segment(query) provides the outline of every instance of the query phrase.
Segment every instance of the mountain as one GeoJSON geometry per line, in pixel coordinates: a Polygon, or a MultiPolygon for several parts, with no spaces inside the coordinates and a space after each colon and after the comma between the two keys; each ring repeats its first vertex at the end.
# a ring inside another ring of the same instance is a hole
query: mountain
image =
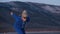
{"type": "Polygon", "coordinates": [[[60,6],[52,5],[39,3],[26,2],[12,1],[10,2],[0,2],[0,24],[1,22],[0,27],[1,31],[4,31],[5,30],[10,31],[13,26],[11,25],[13,25],[15,20],[14,19],[10,14],[10,12],[14,12],[18,17],[19,13],[20,15],[22,11],[25,10],[27,11],[31,19],[29,23],[27,24],[26,25],[26,29],[35,29],[48,30],[59,30],[60,32],[60,6]],[[5,28],[6,29],[4,29],[4,28],[5,28]]]}

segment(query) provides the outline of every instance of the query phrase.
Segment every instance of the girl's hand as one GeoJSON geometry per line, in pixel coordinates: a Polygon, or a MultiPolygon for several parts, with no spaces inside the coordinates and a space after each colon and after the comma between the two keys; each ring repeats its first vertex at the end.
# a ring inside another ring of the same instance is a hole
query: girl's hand
{"type": "Polygon", "coordinates": [[[10,15],[13,15],[13,12],[11,12],[10,15]]]}

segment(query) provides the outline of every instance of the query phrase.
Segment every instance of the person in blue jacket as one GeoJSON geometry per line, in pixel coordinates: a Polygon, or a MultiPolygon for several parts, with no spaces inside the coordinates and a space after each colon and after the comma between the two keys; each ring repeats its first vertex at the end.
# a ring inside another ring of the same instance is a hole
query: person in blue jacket
{"type": "Polygon", "coordinates": [[[24,27],[25,29],[25,24],[30,21],[30,18],[27,14],[26,10],[24,10],[21,15],[22,16],[18,16],[12,12],[11,13],[11,14],[15,20],[14,25],[13,26],[16,32],[18,32],[18,34],[25,34],[25,30],[24,27]]]}

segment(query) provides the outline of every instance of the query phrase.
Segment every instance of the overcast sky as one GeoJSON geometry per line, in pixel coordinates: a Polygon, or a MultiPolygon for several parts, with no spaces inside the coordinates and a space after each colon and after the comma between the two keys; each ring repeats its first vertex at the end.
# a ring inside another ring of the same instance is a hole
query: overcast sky
{"type": "Polygon", "coordinates": [[[0,2],[5,2],[14,1],[18,1],[27,2],[31,2],[42,3],[54,5],[60,5],[60,0],[0,0],[0,2]]]}

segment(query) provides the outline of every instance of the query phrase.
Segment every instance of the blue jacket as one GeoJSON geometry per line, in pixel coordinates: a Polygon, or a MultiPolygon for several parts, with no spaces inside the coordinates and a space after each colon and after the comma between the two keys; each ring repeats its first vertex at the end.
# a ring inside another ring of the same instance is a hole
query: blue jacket
{"type": "Polygon", "coordinates": [[[12,15],[15,20],[14,25],[14,29],[17,31],[22,30],[20,29],[24,28],[25,24],[30,21],[30,18],[28,16],[26,22],[24,24],[21,18],[21,16],[17,16],[14,14],[12,15]]]}

